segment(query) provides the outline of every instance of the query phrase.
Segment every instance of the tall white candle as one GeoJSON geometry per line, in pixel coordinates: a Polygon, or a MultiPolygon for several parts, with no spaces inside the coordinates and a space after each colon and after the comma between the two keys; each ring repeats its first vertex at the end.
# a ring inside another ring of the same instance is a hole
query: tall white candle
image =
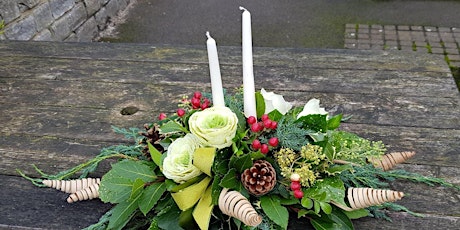
{"type": "Polygon", "coordinates": [[[240,8],[243,11],[242,16],[242,49],[243,81],[244,103],[244,113],[246,117],[253,116],[257,118],[256,108],[255,93],[254,79],[253,68],[252,45],[251,17],[250,12],[241,6],[240,8]]]}
{"type": "Polygon", "coordinates": [[[207,47],[209,64],[210,76],[211,80],[212,94],[213,106],[225,106],[225,104],[222,85],[221,76],[218,57],[217,49],[215,40],[210,36],[209,32],[206,32],[207,40],[207,47]]]}

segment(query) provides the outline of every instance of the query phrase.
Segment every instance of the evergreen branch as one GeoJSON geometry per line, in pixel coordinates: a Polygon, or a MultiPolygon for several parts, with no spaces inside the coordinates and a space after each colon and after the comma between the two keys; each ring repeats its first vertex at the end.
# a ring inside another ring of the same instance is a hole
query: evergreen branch
{"type": "Polygon", "coordinates": [[[430,177],[421,175],[417,173],[408,172],[404,170],[399,169],[399,170],[384,171],[380,170],[381,174],[376,174],[379,176],[390,179],[393,178],[408,180],[414,182],[423,183],[432,186],[441,185],[439,186],[460,190],[460,186],[448,182],[441,178],[430,177]]]}
{"type": "Polygon", "coordinates": [[[346,185],[350,187],[359,186],[371,187],[373,188],[388,187],[388,183],[384,181],[393,181],[396,179],[402,179],[414,182],[428,184],[426,185],[434,186],[438,185],[449,188],[460,190],[460,186],[450,183],[441,178],[430,177],[421,175],[417,173],[408,172],[408,171],[400,169],[396,170],[384,171],[369,164],[361,167],[352,166],[354,170],[352,172],[348,171],[343,172],[340,176],[342,180],[346,185]],[[382,180],[378,179],[381,178],[382,180]]]}

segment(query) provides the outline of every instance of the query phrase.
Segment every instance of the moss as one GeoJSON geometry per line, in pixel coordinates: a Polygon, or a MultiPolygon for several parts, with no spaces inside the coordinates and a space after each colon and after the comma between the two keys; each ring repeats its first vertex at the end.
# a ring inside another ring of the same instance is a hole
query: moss
{"type": "Polygon", "coordinates": [[[460,92],[460,67],[454,66],[450,66],[450,68],[452,72],[453,77],[457,86],[460,92]]]}

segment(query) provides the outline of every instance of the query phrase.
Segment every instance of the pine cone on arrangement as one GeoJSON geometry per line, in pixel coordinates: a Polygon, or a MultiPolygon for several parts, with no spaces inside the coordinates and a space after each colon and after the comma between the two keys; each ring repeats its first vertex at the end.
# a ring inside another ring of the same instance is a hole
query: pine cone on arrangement
{"type": "Polygon", "coordinates": [[[142,132],[139,134],[145,137],[142,141],[143,142],[140,143],[145,145],[143,151],[141,152],[145,153],[143,154],[149,157],[150,155],[148,148],[147,142],[151,143],[158,151],[163,152],[164,150],[164,148],[157,142],[163,138],[162,135],[159,134],[158,127],[154,125],[150,126],[149,124],[144,124],[144,129],[145,127],[146,132],[142,132]]]}
{"type": "Polygon", "coordinates": [[[258,160],[253,163],[253,166],[245,170],[241,175],[241,180],[243,185],[248,191],[250,193],[254,195],[259,196],[263,195],[271,191],[274,187],[276,183],[276,173],[273,167],[268,161],[264,160],[258,160]]]}

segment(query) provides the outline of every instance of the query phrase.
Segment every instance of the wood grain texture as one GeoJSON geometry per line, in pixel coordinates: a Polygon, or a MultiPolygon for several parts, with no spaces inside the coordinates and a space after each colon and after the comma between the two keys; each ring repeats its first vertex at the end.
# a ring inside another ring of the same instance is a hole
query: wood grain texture
{"type": "MultiPolygon", "coordinates": [[[[102,148],[118,144],[129,144],[129,141],[111,131],[112,124],[123,128],[138,127],[153,120],[161,112],[174,113],[177,101],[183,95],[191,95],[195,90],[210,91],[206,49],[204,45],[176,47],[133,44],[25,42],[15,41],[1,41],[0,46],[0,181],[0,228],[79,229],[94,223],[111,206],[97,201],[91,201],[69,204],[65,202],[65,195],[51,189],[37,188],[17,175],[16,168],[34,177],[40,176],[31,168],[33,163],[48,173],[54,173],[75,166],[97,155],[102,148]],[[132,115],[121,115],[121,109],[134,105],[140,110],[132,115]]],[[[417,151],[416,155],[400,167],[429,176],[441,177],[459,185],[460,161],[460,96],[445,60],[426,54],[379,51],[272,48],[254,48],[254,66],[256,87],[282,94],[288,100],[299,106],[314,97],[321,100],[321,105],[333,114],[340,113],[353,117],[340,128],[373,140],[382,140],[391,151],[417,151]]],[[[414,211],[426,214],[426,218],[417,218],[401,213],[391,213],[393,222],[365,218],[354,222],[356,229],[445,229],[460,228],[459,194],[444,188],[424,186],[397,181],[391,186],[408,194],[400,203],[414,211]]],[[[223,84],[230,92],[241,86],[241,47],[218,47],[223,84]]],[[[94,175],[101,176],[110,168],[111,161],[106,161],[94,175]]],[[[289,229],[301,229],[307,221],[292,221],[289,229]]]]}

